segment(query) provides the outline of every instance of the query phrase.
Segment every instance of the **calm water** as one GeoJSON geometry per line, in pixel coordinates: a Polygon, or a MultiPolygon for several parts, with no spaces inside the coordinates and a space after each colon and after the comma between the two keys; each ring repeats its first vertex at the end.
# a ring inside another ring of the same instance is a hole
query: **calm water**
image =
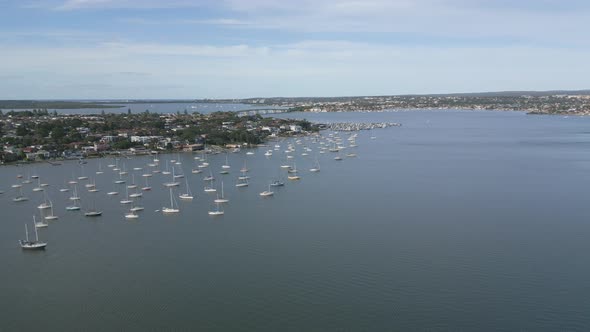
{"type": "MultiPolygon", "coordinates": [[[[313,154],[295,158],[303,180],[288,183],[267,200],[258,196],[285,161],[282,151],[266,159],[261,148],[255,155],[229,154],[231,175],[217,174],[226,155],[213,156],[209,161],[217,179],[225,179],[225,193],[230,200],[222,217],[212,218],[207,215],[213,197],[203,192],[202,174],[189,174],[195,163],[191,154],[180,155],[195,198],[194,202],[180,202],[181,214],[169,217],[154,211],[168,204],[168,193],[160,185],[169,178],[159,174],[150,179],[154,191],[145,193],[141,203],[146,208],[137,222],[123,219],[122,196],[108,197],[105,193],[114,189],[113,172],[105,166],[112,160],[101,160],[105,173],[97,177],[96,205],[104,210],[103,218],[90,219],[64,209],[69,194],[57,191],[70,178],[83,172],[74,162],[62,166],[0,167],[2,226],[0,237],[1,287],[0,330],[10,331],[33,327],[51,330],[254,330],[258,331],[413,330],[575,330],[590,331],[590,259],[590,208],[587,196],[590,186],[590,118],[530,116],[515,112],[421,112],[386,113],[288,114],[318,121],[401,121],[402,127],[358,133],[356,157],[337,162],[330,153],[319,155],[322,171],[316,174],[307,172],[313,161],[313,154]],[[39,232],[49,244],[46,252],[22,252],[16,241],[24,237],[23,222],[30,220],[43,195],[31,192],[32,184],[24,187],[30,202],[12,203],[15,175],[36,172],[50,185],[48,191],[60,219],[39,232]],[[233,184],[245,159],[250,170],[251,185],[239,191],[233,184]]],[[[122,161],[128,170],[146,165],[147,157],[122,161]]],[[[99,162],[93,159],[82,170],[92,178],[99,162]]],[[[91,194],[81,190],[86,205],[91,194]]],[[[177,155],[160,156],[162,162],[177,155]]]]}
{"type": "MultiPolygon", "coordinates": [[[[204,114],[220,111],[239,111],[255,109],[279,109],[282,107],[274,107],[261,105],[241,104],[227,104],[205,103],[130,103],[132,104],[121,103],[119,108],[104,108],[105,113],[127,113],[129,108],[134,113],[141,113],[147,111],[154,113],[169,113],[184,112],[185,109],[188,113],[198,112],[204,114]]],[[[58,109],[57,112],[61,114],[97,114],[101,113],[102,109],[98,108],[92,108],[88,109],[58,109]]],[[[10,109],[6,109],[2,111],[10,111],[10,109]]],[[[53,108],[48,110],[52,112],[53,108]]]]}

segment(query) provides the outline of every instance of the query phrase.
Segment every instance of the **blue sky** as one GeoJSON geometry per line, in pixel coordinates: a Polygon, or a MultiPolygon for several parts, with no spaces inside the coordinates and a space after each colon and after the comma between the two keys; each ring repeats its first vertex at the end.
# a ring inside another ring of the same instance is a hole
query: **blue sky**
{"type": "Polygon", "coordinates": [[[590,89],[590,39],[586,36],[590,28],[590,1],[574,0],[335,0],[202,0],[0,0],[0,99],[231,98],[285,96],[330,96],[523,90],[590,89]]]}

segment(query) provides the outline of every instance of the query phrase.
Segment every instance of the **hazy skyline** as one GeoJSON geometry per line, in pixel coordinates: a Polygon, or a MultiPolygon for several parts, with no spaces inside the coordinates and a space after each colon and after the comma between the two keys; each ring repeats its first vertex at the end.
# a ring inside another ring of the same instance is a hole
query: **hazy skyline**
{"type": "Polygon", "coordinates": [[[587,1],[527,0],[512,1],[452,0],[315,0],[281,1],[259,0],[195,1],[181,0],[68,0],[32,1],[0,0],[0,99],[181,98],[241,98],[246,97],[371,95],[521,90],[587,89],[590,70],[586,64],[590,51],[585,33],[590,30],[590,5],[587,1]]]}

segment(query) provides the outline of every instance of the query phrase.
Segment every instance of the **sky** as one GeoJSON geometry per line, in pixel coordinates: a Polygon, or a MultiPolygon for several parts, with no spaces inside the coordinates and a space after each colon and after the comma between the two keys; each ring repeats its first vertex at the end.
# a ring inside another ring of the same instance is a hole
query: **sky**
{"type": "Polygon", "coordinates": [[[584,0],[226,0],[0,0],[0,99],[108,99],[221,98],[382,95],[521,90],[590,89],[590,37],[590,1],[584,0]]]}

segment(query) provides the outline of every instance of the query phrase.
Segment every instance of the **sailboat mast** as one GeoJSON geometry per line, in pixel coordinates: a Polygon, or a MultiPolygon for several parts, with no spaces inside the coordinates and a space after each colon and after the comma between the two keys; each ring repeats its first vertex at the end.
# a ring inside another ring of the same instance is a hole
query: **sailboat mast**
{"type": "Polygon", "coordinates": [[[35,235],[37,243],[39,241],[38,237],[38,233],[37,228],[34,224],[35,235]]]}
{"type": "Polygon", "coordinates": [[[28,228],[26,224],[25,225],[26,241],[29,242],[28,228]]]}

